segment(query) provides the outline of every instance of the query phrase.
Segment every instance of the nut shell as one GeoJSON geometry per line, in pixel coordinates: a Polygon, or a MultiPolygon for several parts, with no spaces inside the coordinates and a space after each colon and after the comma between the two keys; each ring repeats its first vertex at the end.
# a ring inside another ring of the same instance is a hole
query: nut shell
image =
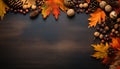
{"type": "Polygon", "coordinates": [[[99,4],[100,8],[104,9],[107,4],[106,1],[101,1],[99,4]]]}
{"type": "Polygon", "coordinates": [[[109,17],[113,19],[117,18],[117,13],[115,11],[111,11],[113,12],[110,12],[109,16],[111,16],[109,17]]]}
{"type": "Polygon", "coordinates": [[[105,11],[108,12],[109,12],[113,9],[112,8],[110,5],[106,5],[105,7],[105,11]]]}
{"type": "Polygon", "coordinates": [[[75,15],[75,13],[74,9],[68,9],[67,11],[67,15],[70,16],[70,17],[75,15]]]}
{"type": "Polygon", "coordinates": [[[89,7],[88,6],[88,3],[84,3],[83,6],[85,8],[89,7]]]}

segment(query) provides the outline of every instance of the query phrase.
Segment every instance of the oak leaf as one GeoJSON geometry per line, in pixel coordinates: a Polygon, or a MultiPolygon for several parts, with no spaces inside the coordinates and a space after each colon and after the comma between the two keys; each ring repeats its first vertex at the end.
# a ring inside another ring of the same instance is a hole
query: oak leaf
{"type": "Polygon", "coordinates": [[[120,38],[112,38],[112,42],[109,44],[114,48],[120,50],[120,38]]]}
{"type": "Polygon", "coordinates": [[[90,27],[95,27],[97,24],[98,23],[104,22],[106,17],[106,15],[104,11],[99,8],[95,11],[95,12],[90,14],[91,17],[88,19],[90,21],[89,26],[90,27]]]}
{"type": "Polygon", "coordinates": [[[52,13],[57,20],[58,18],[59,13],[60,15],[60,9],[64,11],[65,13],[67,9],[66,7],[65,7],[63,3],[65,1],[63,0],[46,0],[44,5],[42,5],[42,12],[43,18],[47,18],[45,17],[49,16],[50,13],[52,12],[52,13]]]}
{"type": "Polygon", "coordinates": [[[5,4],[3,0],[0,0],[0,19],[4,19],[3,18],[6,13],[6,9],[10,8],[5,4]]]}
{"type": "Polygon", "coordinates": [[[100,43],[101,44],[93,44],[92,46],[96,52],[91,56],[94,57],[97,59],[102,59],[106,57],[107,57],[107,52],[109,47],[108,43],[104,44],[100,43]]]}

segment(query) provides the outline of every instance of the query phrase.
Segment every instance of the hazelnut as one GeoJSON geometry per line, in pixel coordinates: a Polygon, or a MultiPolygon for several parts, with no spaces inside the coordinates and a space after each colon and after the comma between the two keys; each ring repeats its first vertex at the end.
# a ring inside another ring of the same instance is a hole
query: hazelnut
{"type": "Polygon", "coordinates": [[[106,1],[101,1],[99,4],[99,5],[103,10],[107,4],[106,1]]]}
{"type": "Polygon", "coordinates": [[[117,22],[120,22],[120,18],[117,18],[117,22]]]}
{"type": "Polygon", "coordinates": [[[71,7],[75,4],[70,0],[64,0],[64,5],[68,7],[71,7]]]}
{"type": "Polygon", "coordinates": [[[94,35],[96,37],[97,37],[101,34],[99,32],[95,32],[94,35]]]}
{"type": "Polygon", "coordinates": [[[36,5],[32,5],[31,7],[33,11],[34,10],[37,8],[36,5]]]}
{"type": "Polygon", "coordinates": [[[75,15],[75,13],[74,9],[68,9],[67,11],[67,15],[70,16],[70,17],[75,15]]]}
{"type": "Polygon", "coordinates": [[[104,29],[107,31],[109,30],[109,27],[107,26],[106,25],[104,29]]]}
{"type": "Polygon", "coordinates": [[[99,37],[101,40],[103,38],[103,34],[100,34],[99,37]]]}
{"type": "Polygon", "coordinates": [[[84,6],[81,2],[79,5],[80,8],[83,8],[84,6]]]}
{"type": "Polygon", "coordinates": [[[88,6],[88,3],[84,3],[83,6],[85,8],[89,7],[88,6]]]}
{"type": "Polygon", "coordinates": [[[114,27],[116,29],[119,27],[118,24],[115,24],[114,27]]]}
{"type": "Polygon", "coordinates": [[[23,9],[27,9],[28,7],[28,5],[23,5],[23,9]]]}
{"type": "Polygon", "coordinates": [[[110,5],[106,5],[105,7],[105,11],[108,12],[109,12],[113,9],[112,8],[110,5]]]}
{"type": "Polygon", "coordinates": [[[113,34],[115,31],[115,29],[112,29],[113,34]]]}
{"type": "Polygon", "coordinates": [[[117,13],[115,11],[111,11],[113,12],[110,12],[109,16],[111,16],[109,17],[113,19],[117,18],[117,13]]]}
{"type": "Polygon", "coordinates": [[[120,32],[116,31],[115,30],[115,34],[118,34],[120,32]]]}

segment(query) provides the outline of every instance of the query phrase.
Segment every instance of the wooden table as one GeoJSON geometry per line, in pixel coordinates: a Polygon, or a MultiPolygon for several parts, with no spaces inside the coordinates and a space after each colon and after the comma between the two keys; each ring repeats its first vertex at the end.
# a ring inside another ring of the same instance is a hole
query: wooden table
{"type": "Polygon", "coordinates": [[[92,46],[91,48],[91,43],[93,43],[93,29],[88,29],[88,23],[87,18],[88,20],[89,15],[83,14],[85,13],[74,15],[76,16],[72,18],[68,18],[62,11],[61,14],[58,20],[55,20],[53,16],[51,15],[45,20],[44,21],[41,15],[41,14],[35,19],[33,20],[29,18],[29,14],[25,15],[25,16],[21,14],[16,14],[10,13],[5,16],[4,20],[0,21],[0,59],[1,67],[0,69],[45,69],[108,69],[106,66],[102,65],[100,61],[97,60],[92,58],[90,55],[94,52],[92,46]]]}

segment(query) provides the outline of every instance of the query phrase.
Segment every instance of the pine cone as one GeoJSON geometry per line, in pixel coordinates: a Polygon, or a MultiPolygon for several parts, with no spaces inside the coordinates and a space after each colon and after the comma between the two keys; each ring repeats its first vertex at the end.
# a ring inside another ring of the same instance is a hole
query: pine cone
{"type": "Polygon", "coordinates": [[[12,8],[17,9],[22,7],[23,3],[21,0],[4,0],[4,1],[8,6],[12,8]]]}

